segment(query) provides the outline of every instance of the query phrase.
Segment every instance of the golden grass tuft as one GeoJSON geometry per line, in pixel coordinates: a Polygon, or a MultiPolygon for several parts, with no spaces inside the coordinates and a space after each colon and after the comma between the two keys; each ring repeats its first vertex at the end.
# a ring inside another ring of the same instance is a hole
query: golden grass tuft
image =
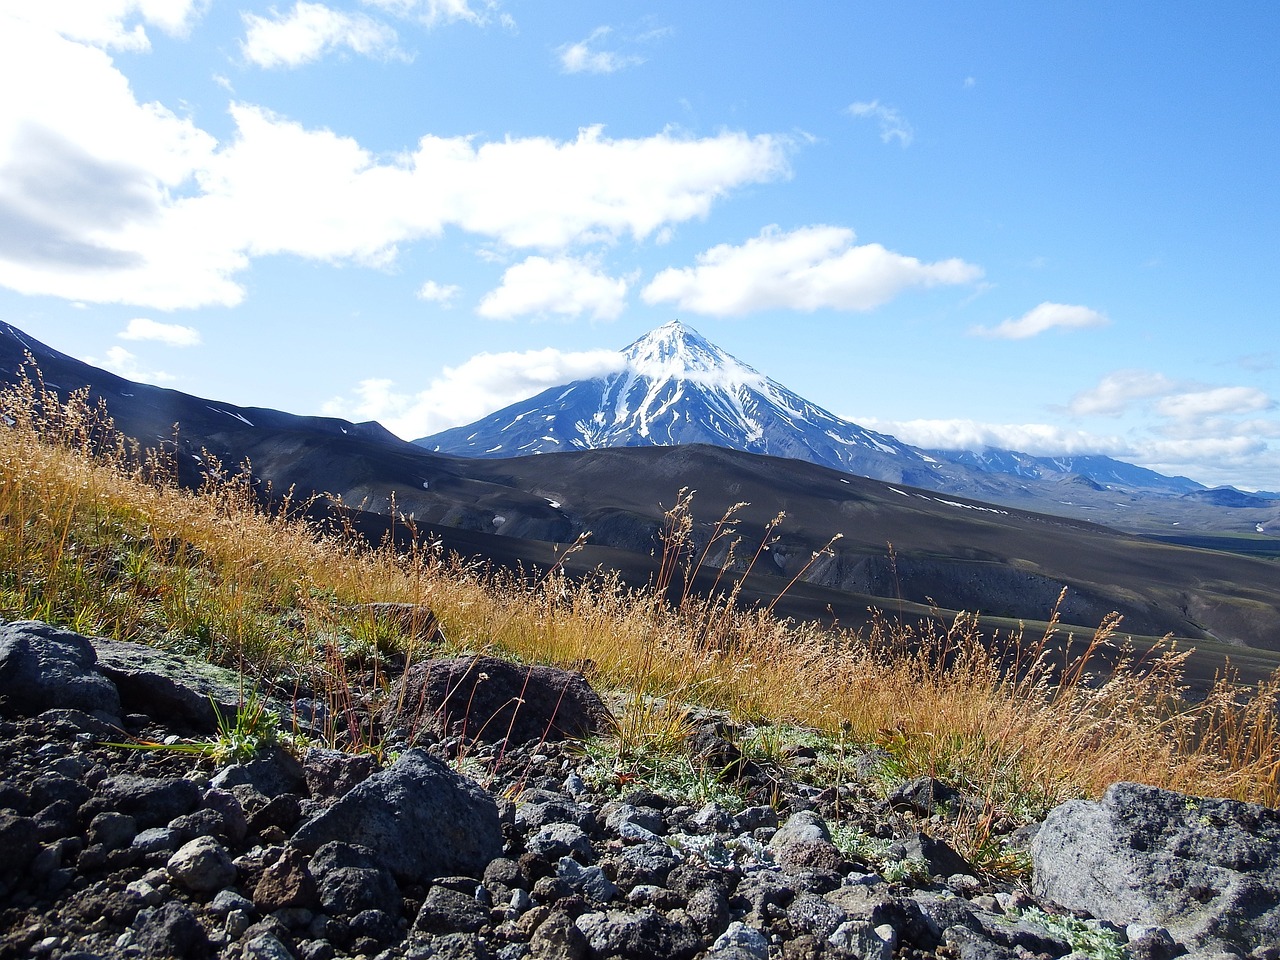
{"type": "MultiPolygon", "coordinates": [[[[837,630],[779,619],[768,609],[743,610],[736,602],[741,575],[721,564],[718,595],[668,598],[670,585],[707,561],[712,546],[693,550],[691,494],[682,490],[667,516],[666,551],[655,583],[635,590],[608,572],[576,582],[559,569],[533,577],[448,557],[410,526],[379,544],[365,544],[349,526],[311,521],[307,503],[282,494],[265,507],[247,463],[231,469],[206,456],[204,485],[182,490],[165,450],[145,450],[119,436],[106,411],[79,393],[61,399],[35,378],[0,392],[0,617],[41,619],[86,632],[180,649],[259,677],[341,692],[334,706],[351,705],[353,672],[377,686],[389,656],[415,660],[435,641],[379,627],[359,606],[375,601],[429,605],[451,646],[561,665],[591,661],[595,683],[629,692],[634,709],[620,721],[634,741],[667,736],[682,703],[722,709],[745,721],[809,725],[846,741],[887,748],[902,775],[943,774],[1002,804],[1018,801],[1040,809],[1068,796],[1097,794],[1117,779],[1139,781],[1198,794],[1280,803],[1279,674],[1255,689],[1241,688],[1227,670],[1205,699],[1189,703],[1182,682],[1185,653],[1164,645],[1138,655],[1119,646],[1119,618],[1105,620],[1080,655],[1063,661],[1056,617],[1042,637],[984,634],[976,615],[919,628],[880,615],[866,630],[837,630]]],[[[712,541],[733,557],[736,523],[732,509],[714,529],[712,541]]],[[[348,742],[366,744],[367,731],[349,730],[348,742]]]]}

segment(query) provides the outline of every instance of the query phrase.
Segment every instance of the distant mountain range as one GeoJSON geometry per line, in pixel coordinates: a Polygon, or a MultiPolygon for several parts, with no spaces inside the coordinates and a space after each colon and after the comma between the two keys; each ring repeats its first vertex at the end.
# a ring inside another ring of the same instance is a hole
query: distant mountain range
{"type": "MultiPolygon", "coordinates": [[[[835,416],[738,360],[679,321],[668,322],[621,351],[621,370],[607,375],[552,387],[466,426],[454,428],[414,441],[432,451],[470,457],[500,458],[576,450],[704,443],[752,453],[799,459],[868,478],[1138,528],[1172,526],[1189,520],[1185,513],[1201,505],[1268,509],[1268,499],[1234,491],[1214,492],[1185,477],[1171,477],[1105,456],[1039,457],[1016,451],[989,448],[982,451],[923,449],[835,416]]],[[[1239,530],[1256,529],[1257,519],[1238,517],[1239,530]]]]}
{"type": "MultiPolygon", "coordinates": [[[[7,324],[0,323],[0,381],[14,381],[30,353],[46,386],[62,396],[84,388],[91,403],[103,402],[123,433],[174,455],[181,483],[198,487],[213,455],[228,467],[251,461],[255,487],[265,501],[292,487],[298,498],[319,494],[313,514],[322,521],[335,511],[374,540],[391,531],[404,537],[407,527],[388,514],[412,518],[420,532],[463,556],[526,571],[558,562],[573,576],[602,568],[617,571],[625,583],[643,584],[655,573],[664,515],[682,487],[695,487],[693,542],[704,547],[726,508],[745,501],[736,530],[746,557],[770,535],[770,548],[744,582],[744,600],[770,602],[801,572],[776,609],[781,614],[856,625],[875,607],[899,616],[952,618],[961,610],[1003,618],[1001,625],[1047,618],[1065,587],[1062,620],[1089,635],[1107,613],[1117,610],[1135,635],[1190,637],[1199,648],[1192,667],[1197,683],[1208,682],[1226,654],[1249,680],[1264,677],[1280,663],[1280,539],[1264,536],[1221,535],[1244,517],[1280,524],[1280,503],[1261,508],[1198,502],[1208,491],[1182,495],[1104,493],[1117,503],[1128,498],[1180,504],[1185,524],[1172,543],[1072,519],[895,481],[881,482],[789,457],[747,453],[705,443],[608,448],[509,458],[467,458],[436,453],[395,437],[379,425],[244,407],[129,381],[52,349],[7,324]],[[782,510],[787,520],[769,535],[768,524],[782,510]],[[563,547],[586,535],[586,546],[567,553],[563,547]],[[836,533],[842,537],[829,552],[821,551],[836,533]]],[[[841,435],[866,455],[891,441],[869,433],[841,435]]],[[[902,446],[908,463],[928,465],[927,455],[902,446]]],[[[695,580],[694,589],[712,588],[715,569],[695,580]]],[[[708,556],[713,568],[727,559],[723,543],[708,556]]],[[[1074,474],[1065,484],[1091,490],[1094,482],[1074,474]]],[[[721,407],[716,423],[728,425],[728,411],[721,407]]],[[[945,462],[938,473],[963,468],[945,462]]],[[[803,402],[787,401],[798,415],[803,402]]]]}

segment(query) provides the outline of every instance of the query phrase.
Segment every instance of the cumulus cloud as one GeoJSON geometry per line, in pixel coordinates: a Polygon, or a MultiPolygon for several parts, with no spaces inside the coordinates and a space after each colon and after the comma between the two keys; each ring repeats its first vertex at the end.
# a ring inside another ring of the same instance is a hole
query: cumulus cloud
{"type": "Polygon", "coordinates": [[[397,34],[393,28],[364,14],[338,11],[319,3],[299,1],[287,15],[281,15],[272,10],[273,16],[267,17],[242,12],[247,34],[241,44],[242,55],[250,62],[263,68],[296,67],[317,60],[329,53],[344,48],[363,56],[378,58],[404,56],[397,49],[397,34]]]}
{"type": "Polygon", "coordinates": [[[914,130],[896,108],[883,105],[877,100],[863,102],[856,102],[847,107],[847,112],[854,117],[875,120],[879,125],[881,141],[889,143],[895,140],[904,148],[910,145],[914,137],[914,130]]]}
{"type": "Polygon", "coordinates": [[[1006,320],[994,327],[976,326],[970,329],[969,334],[1001,339],[1026,339],[1055,328],[1078,329],[1105,326],[1111,321],[1104,315],[1085,306],[1043,302],[1019,318],[1006,320]]]}
{"type": "Polygon", "coordinates": [[[140,103],[106,54],[23,20],[0,31],[0,84],[25,91],[0,109],[0,287],[87,302],[120,302],[166,309],[238,304],[246,293],[235,277],[257,256],[282,253],[322,260],[383,266],[395,260],[401,244],[439,235],[450,225],[510,247],[554,250],[628,236],[643,240],[671,226],[706,215],[715,202],[740,186],[788,176],[789,140],[729,132],[699,139],[665,131],[645,138],[611,139],[595,126],[566,141],[534,136],[482,143],[478,138],[423,136],[411,151],[377,157],[353,139],[325,129],[312,129],[249,103],[231,104],[234,133],[222,142],[158,103],[140,103]]]}
{"type": "Polygon", "coordinates": [[[479,315],[492,319],[508,319],[528,315],[555,315],[568,318],[586,316],[593,320],[615,320],[625,308],[628,285],[626,279],[609,277],[588,261],[567,257],[549,258],[533,256],[505,270],[499,287],[484,296],[476,310],[479,315]]]}
{"type": "Polygon", "coordinates": [[[556,53],[563,73],[582,73],[609,74],[645,62],[642,57],[601,49],[595,45],[611,33],[611,27],[601,26],[592,32],[586,39],[573,43],[567,43],[557,48],[556,53]]]}
{"type": "Polygon", "coordinates": [[[38,2],[10,0],[0,5],[0,17],[10,18],[54,32],[68,39],[101,48],[138,52],[150,50],[151,43],[145,27],[149,24],[172,36],[185,36],[194,22],[207,8],[209,0],[42,0],[38,2]]]}
{"type": "Polygon", "coordinates": [[[1257,388],[1240,386],[1230,386],[1182,391],[1163,397],[1155,405],[1156,410],[1162,415],[1185,421],[1219,416],[1225,414],[1251,413],[1274,408],[1276,403],[1263,391],[1257,388]]]}
{"type": "Polygon", "coordinates": [[[451,305],[462,290],[458,285],[444,285],[432,280],[428,280],[417,290],[417,297],[422,300],[439,304],[446,307],[451,305]]]}
{"type": "Polygon", "coordinates": [[[358,420],[376,419],[403,438],[414,439],[477,420],[487,414],[551,387],[577,380],[604,376],[623,369],[626,361],[620,352],[609,350],[565,352],[549,348],[522,352],[482,353],[455,367],[448,367],[423,390],[417,393],[404,392],[388,379],[372,379],[361,382],[353,391],[354,396],[335,398],[324,405],[324,414],[358,420]]]}
{"type": "Polygon", "coordinates": [[[129,321],[125,330],[117,334],[120,339],[135,341],[156,341],[172,347],[187,347],[200,345],[203,341],[200,332],[192,327],[158,322],[147,318],[136,318],[129,321]]]}
{"type": "Polygon", "coordinates": [[[1177,383],[1163,374],[1140,370],[1121,370],[1105,375],[1094,388],[1080,392],[1073,396],[1068,405],[1069,412],[1078,416],[1099,415],[1118,415],[1124,413],[1133,403],[1168,394],[1178,389],[1177,383]]]}
{"type": "Polygon", "coordinates": [[[674,303],[682,310],[717,316],[735,316],[766,309],[869,311],[910,288],[972,283],[983,275],[980,268],[956,258],[930,263],[890,251],[878,244],[854,245],[855,232],[843,227],[816,225],[785,232],[772,225],[740,246],[721,244],[698,255],[696,267],[663,269],[641,293],[646,303],[674,303]]]}

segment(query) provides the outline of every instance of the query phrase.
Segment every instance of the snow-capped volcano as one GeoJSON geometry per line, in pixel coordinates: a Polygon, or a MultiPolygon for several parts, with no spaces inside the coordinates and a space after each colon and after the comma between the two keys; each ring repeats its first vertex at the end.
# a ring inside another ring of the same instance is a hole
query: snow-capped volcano
{"type": "Polygon", "coordinates": [[[1116,489],[1177,496],[1204,488],[1186,478],[1173,478],[1102,456],[1053,458],[991,448],[982,451],[921,449],[833,415],[728,354],[677,319],[655,329],[618,353],[614,372],[554,387],[473,423],[414,441],[430,450],[469,457],[502,458],[531,454],[615,447],[668,446],[703,443],[747,452],[803,460],[866,477],[1015,505],[1072,510],[1095,518],[1099,502],[1110,502],[1116,489]],[[1095,497],[1082,494],[1081,482],[1094,484],[1095,497]]]}
{"type": "Polygon", "coordinates": [[[616,373],[554,387],[476,422],[415,441],[431,450],[474,457],[509,457],[527,454],[610,447],[704,443],[762,454],[806,460],[853,473],[909,483],[933,485],[925,479],[941,467],[937,460],[891,437],[861,428],[818,407],[723,351],[677,319],[657,328],[620,351],[616,373]]]}

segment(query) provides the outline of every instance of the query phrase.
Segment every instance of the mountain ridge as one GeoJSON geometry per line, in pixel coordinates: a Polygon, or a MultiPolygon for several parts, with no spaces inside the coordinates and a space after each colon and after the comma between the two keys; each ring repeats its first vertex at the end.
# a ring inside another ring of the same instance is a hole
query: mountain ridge
{"type": "Polygon", "coordinates": [[[1133,528],[1164,532],[1186,522],[1192,505],[1255,509],[1232,519],[1231,528],[1246,533],[1275,520],[1266,497],[1207,496],[1205,486],[1186,477],[1173,477],[1103,455],[1041,456],[990,447],[980,451],[919,448],[839,417],[737,359],[677,319],[652,330],[620,351],[617,370],[555,386],[475,421],[412,441],[434,452],[489,459],[576,450],[704,443],[752,453],[804,460],[856,475],[1024,508],[1044,511],[1133,528]]]}

